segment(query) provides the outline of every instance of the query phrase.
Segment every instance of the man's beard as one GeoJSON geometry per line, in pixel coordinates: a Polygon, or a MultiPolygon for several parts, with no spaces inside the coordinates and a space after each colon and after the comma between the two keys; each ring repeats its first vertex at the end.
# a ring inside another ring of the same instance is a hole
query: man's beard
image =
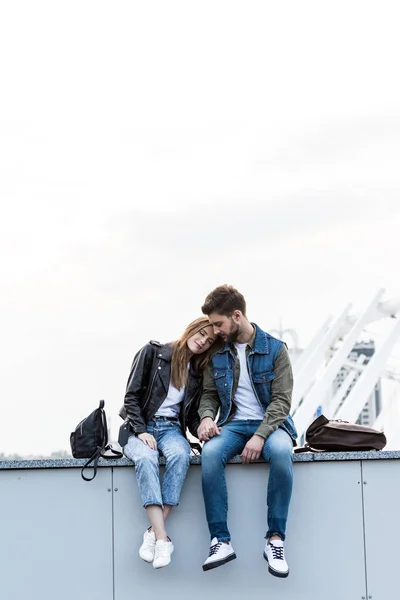
{"type": "Polygon", "coordinates": [[[227,337],[227,342],[231,343],[235,343],[240,333],[239,326],[240,325],[236,324],[232,321],[232,327],[230,332],[228,336],[227,337]]]}

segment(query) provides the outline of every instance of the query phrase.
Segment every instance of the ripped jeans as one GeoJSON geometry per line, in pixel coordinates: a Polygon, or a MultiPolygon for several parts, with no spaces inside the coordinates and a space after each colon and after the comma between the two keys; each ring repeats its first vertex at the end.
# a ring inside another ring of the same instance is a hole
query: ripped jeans
{"type": "Polygon", "coordinates": [[[178,506],[181,490],[188,470],[190,457],[190,445],[182,433],[179,422],[170,421],[158,418],[149,421],[147,425],[147,432],[156,439],[157,447],[165,458],[166,464],[164,476],[161,484],[159,469],[159,452],[150,448],[140,439],[134,435],[130,436],[128,442],[124,448],[125,455],[134,462],[136,475],[143,506],[158,505],[162,507],[165,505],[178,506]]]}

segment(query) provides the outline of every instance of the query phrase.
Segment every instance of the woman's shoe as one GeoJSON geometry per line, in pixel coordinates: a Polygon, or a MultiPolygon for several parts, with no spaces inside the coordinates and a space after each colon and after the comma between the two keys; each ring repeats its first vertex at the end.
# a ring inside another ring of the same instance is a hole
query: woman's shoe
{"type": "Polygon", "coordinates": [[[147,530],[146,530],[143,536],[143,542],[139,550],[139,554],[140,558],[146,562],[152,563],[154,559],[156,540],[155,533],[152,531],[150,531],[151,527],[147,530]]]}
{"type": "Polygon", "coordinates": [[[171,542],[168,537],[168,541],[162,540],[157,540],[155,546],[155,552],[153,564],[153,568],[159,568],[167,566],[171,561],[171,555],[174,549],[172,542],[171,542]]]}

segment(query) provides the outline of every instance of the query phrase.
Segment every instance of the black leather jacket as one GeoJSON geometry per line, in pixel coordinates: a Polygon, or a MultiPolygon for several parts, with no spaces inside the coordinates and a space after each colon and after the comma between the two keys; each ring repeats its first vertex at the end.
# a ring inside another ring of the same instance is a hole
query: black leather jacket
{"type": "MultiPolygon", "coordinates": [[[[119,413],[124,420],[129,422],[131,432],[138,434],[146,432],[148,422],[155,414],[167,396],[170,381],[171,369],[172,345],[168,344],[163,345],[155,341],[150,341],[135,355],[129,377],[123,406],[119,413]]],[[[180,419],[183,434],[188,427],[191,434],[197,437],[197,429],[199,425],[198,407],[201,394],[202,376],[194,371],[192,364],[189,370],[188,379],[183,400],[181,404],[180,419]]]]}

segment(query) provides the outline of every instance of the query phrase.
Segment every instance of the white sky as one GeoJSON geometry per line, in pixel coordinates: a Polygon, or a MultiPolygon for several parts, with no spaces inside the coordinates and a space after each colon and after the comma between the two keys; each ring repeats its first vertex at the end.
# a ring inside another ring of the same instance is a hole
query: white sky
{"type": "Polygon", "coordinates": [[[0,452],[45,453],[69,447],[69,432],[103,397],[115,432],[132,356],[151,337],[165,341],[178,337],[188,321],[198,316],[205,296],[216,284],[232,283],[247,297],[250,318],[266,329],[283,325],[296,329],[304,346],[329,313],[338,314],[350,300],[357,310],[368,304],[379,287],[386,287],[389,296],[399,296],[400,208],[400,109],[398,3],[347,0],[328,3],[317,1],[108,2],[94,1],[4,2],[0,9],[0,261],[1,399],[0,452]]]}

